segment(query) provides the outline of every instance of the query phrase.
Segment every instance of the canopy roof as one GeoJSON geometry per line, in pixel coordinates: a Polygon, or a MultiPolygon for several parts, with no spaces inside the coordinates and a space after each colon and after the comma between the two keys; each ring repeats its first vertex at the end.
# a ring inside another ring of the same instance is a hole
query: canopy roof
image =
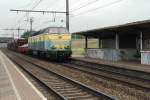
{"type": "Polygon", "coordinates": [[[107,27],[94,29],[93,30],[89,30],[78,32],[75,33],[88,36],[95,37],[102,37],[100,38],[111,37],[115,35],[113,34],[119,33],[117,34],[123,35],[127,34],[134,35],[140,34],[140,32],[146,33],[150,32],[150,20],[143,20],[145,21],[141,21],[129,23],[120,25],[107,27]]]}

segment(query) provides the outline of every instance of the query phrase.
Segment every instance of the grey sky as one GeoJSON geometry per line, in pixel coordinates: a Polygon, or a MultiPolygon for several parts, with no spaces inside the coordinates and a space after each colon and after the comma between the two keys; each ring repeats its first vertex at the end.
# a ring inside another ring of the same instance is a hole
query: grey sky
{"type": "MultiPolygon", "coordinates": [[[[70,16],[70,20],[71,32],[86,30],[92,29],[109,26],[127,23],[137,21],[150,19],[150,0],[70,0],[70,10],[72,11],[70,16]],[[91,4],[87,6],[86,6],[81,9],[77,9],[87,4],[91,4]]],[[[29,23],[26,22],[27,17],[33,17],[34,19],[33,29],[38,30],[45,27],[52,26],[63,26],[66,24],[63,22],[61,22],[62,19],[65,20],[65,15],[61,14],[56,15],[56,22],[51,22],[51,21],[55,15],[51,14],[46,14],[44,15],[35,13],[27,15],[24,13],[17,13],[11,12],[8,10],[13,9],[30,9],[34,7],[39,0],[1,0],[0,3],[0,28],[18,28],[19,26],[22,28],[29,28],[29,23]],[[21,17],[24,16],[26,17],[21,17]]],[[[65,11],[65,0],[44,0],[33,10],[54,10],[65,11]]],[[[5,33],[10,34],[13,32],[7,31],[0,31],[0,35],[5,33]]]]}

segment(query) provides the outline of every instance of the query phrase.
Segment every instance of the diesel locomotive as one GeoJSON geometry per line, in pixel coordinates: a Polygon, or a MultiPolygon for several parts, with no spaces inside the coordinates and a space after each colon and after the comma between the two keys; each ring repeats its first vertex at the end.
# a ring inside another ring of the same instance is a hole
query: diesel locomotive
{"type": "Polygon", "coordinates": [[[46,28],[35,33],[34,34],[34,35],[28,38],[28,50],[29,54],[36,55],[43,57],[47,57],[53,59],[66,59],[70,58],[71,54],[72,54],[71,47],[71,35],[67,30],[66,28],[62,27],[49,27],[47,28],[46,28]]]}

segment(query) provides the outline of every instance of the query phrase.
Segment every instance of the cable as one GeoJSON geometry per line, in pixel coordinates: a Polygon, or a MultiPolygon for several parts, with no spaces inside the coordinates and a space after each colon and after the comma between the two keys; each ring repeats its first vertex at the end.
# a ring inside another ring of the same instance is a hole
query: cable
{"type": "Polygon", "coordinates": [[[29,21],[26,21],[25,28],[27,31],[28,22],[29,21]]]}
{"type": "Polygon", "coordinates": [[[75,8],[77,6],[78,8],[79,4],[82,4],[90,0],[78,0],[78,2],[76,1],[73,3],[71,3],[75,5],[72,5],[72,8],[69,8],[72,10],[74,6],[75,8]],[[82,1],[84,2],[79,2],[82,1]]]}
{"type": "MultiPolygon", "coordinates": [[[[21,7],[19,7],[19,8],[25,8],[29,6],[33,3],[33,1],[30,1],[29,3],[21,7]]],[[[18,7],[17,8],[18,8],[18,7]]]]}
{"type": "Polygon", "coordinates": [[[89,5],[91,5],[99,1],[100,0],[93,0],[95,1],[88,2],[88,3],[77,8],[70,11],[70,12],[74,12],[79,10],[89,5]]]}
{"type": "MultiPolygon", "coordinates": [[[[63,8],[67,8],[63,6],[65,5],[61,5],[57,10],[61,9],[62,10],[63,8]]],[[[84,1],[85,2],[86,1],[88,0],[78,0],[78,2],[80,1],[84,1]]],[[[76,0],[73,4],[76,5],[77,3],[75,2],[77,2],[76,0]]],[[[80,2],[80,3],[84,3],[82,2],[80,2]]],[[[70,5],[72,6],[74,5],[70,5]]],[[[71,9],[71,8],[70,7],[70,9],[71,9]]]]}
{"type": "Polygon", "coordinates": [[[56,6],[54,5],[60,1],[58,0],[57,1],[57,2],[54,0],[53,1],[51,4],[53,5],[50,7],[56,6]]]}
{"type": "Polygon", "coordinates": [[[118,0],[113,2],[112,2],[98,7],[93,9],[88,10],[84,12],[78,13],[79,14],[72,16],[75,17],[82,15],[86,13],[89,13],[95,11],[99,9],[105,8],[120,2],[124,0],[118,0]]]}
{"type": "MultiPolygon", "coordinates": [[[[35,9],[37,6],[39,6],[39,5],[43,0],[38,0],[38,1],[34,2],[33,6],[31,7],[31,9],[35,9]]],[[[16,26],[17,24],[20,24],[20,23],[23,18],[26,17],[26,16],[29,17],[29,13],[27,13],[22,17],[18,20],[16,25],[13,25],[16,26]],[[27,15],[28,15],[28,16],[27,15]]],[[[56,14],[53,14],[53,19],[56,20],[56,14]]],[[[28,23],[25,23],[25,27],[27,27],[27,25],[28,23]]],[[[55,1],[57,3],[57,2],[55,1]]]]}
{"type": "Polygon", "coordinates": [[[39,2],[37,2],[35,6],[32,7],[32,10],[36,8],[43,0],[39,0],[39,2]]]}
{"type": "MultiPolygon", "coordinates": [[[[36,4],[32,7],[30,8],[32,9],[36,8],[43,0],[39,0],[39,1],[34,3],[36,4]]],[[[28,14],[30,13],[27,13],[17,21],[17,23],[21,21],[19,20],[21,20],[28,14]]]]}
{"type": "MultiPolygon", "coordinates": [[[[14,26],[17,26],[15,25],[20,24],[21,20],[25,17],[27,16],[27,19],[29,17],[29,13],[27,13],[22,17],[20,18],[14,26]]],[[[44,0],[38,0],[40,1],[34,2],[36,3],[32,5],[34,6],[30,8],[32,9],[34,9],[44,0]]]]}

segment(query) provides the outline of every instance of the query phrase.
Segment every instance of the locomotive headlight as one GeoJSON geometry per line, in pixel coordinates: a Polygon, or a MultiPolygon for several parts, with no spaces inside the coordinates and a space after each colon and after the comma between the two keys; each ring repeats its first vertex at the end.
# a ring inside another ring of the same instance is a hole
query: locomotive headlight
{"type": "Polygon", "coordinates": [[[66,49],[69,49],[71,47],[69,46],[65,46],[66,49]]]}
{"type": "Polygon", "coordinates": [[[56,46],[53,46],[50,48],[55,49],[56,49],[56,46]]]}

